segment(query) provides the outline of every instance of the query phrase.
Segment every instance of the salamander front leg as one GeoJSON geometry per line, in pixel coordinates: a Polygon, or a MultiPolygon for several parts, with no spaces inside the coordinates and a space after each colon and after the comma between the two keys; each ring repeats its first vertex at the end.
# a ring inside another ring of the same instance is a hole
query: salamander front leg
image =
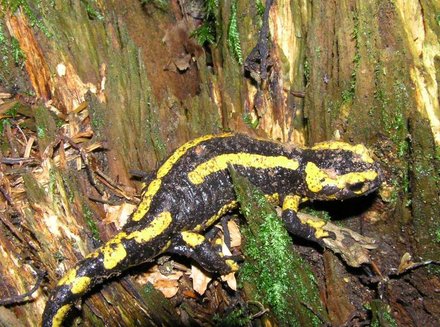
{"type": "Polygon", "coordinates": [[[216,249],[203,235],[194,232],[184,231],[178,234],[175,246],[167,251],[190,257],[202,266],[202,268],[209,272],[219,273],[223,275],[239,270],[238,264],[234,261],[232,257],[227,257],[222,255],[220,249],[216,249]]]}
{"type": "Polygon", "coordinates": [[[299,205],[302,201],[301,197],[294,195],[286,195],[283,201],[282,212],[282,218],[286,228],[292,235],[301,237],[301,238],[312,241],[318,243],[322,246],[324,245],[322,238],[330,236],[329,234],[321,228],[325,225],[325,222],[321,220],[319,222],[315,221],[302,221],[299,219],[297,214],[299,205]]]}

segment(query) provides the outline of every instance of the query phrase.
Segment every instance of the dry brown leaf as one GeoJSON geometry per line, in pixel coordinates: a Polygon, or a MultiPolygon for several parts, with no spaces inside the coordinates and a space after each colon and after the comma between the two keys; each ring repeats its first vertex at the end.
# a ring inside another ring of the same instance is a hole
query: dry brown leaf
{"type": "Polygon", "coordinates": [[[334,238],[328,237],[323,237],[322,239],[326,247],[330,249],[334,252],[340,254],[343,259],[349,266],[358,267],[365,263],[370,263],[369,250],[377,248],[377,245],[375,240],[366,236],[361,235],[349,229],[337,226],[331,222],[327,222],[319,218],[299,212],[298,216],[303,223],[312,222],[321,226],[322,231],[334,236],[334,238]]]}
{"type": "Polygon", "coordinates": [[[240,247],[242,242],[241,235],[238,224],[233,220],[229,220],[227,225],[229,230],[231,241],[231,247],[240,247]]]}
{"type": "Polygon", "coordinates": [[[221,276],[222,281],[226,282],[229,287],[233,290],[236,291],[237,289],[237,283],[235,275],[235,272],[232,272],[226,275],[221,276]]]}
{"type": "Polygon", "coordinates": [[[149,271],[141,275],[136,279],[138,283],[145,284],[149,282],[153,285],[155,289],[161,291],[166,298],[170,298],[176,295],[178,291],[179,287],[178,281],[182,276],[184,272],[178,271],[174,271],[170,274],[164,275],[160,272],[157,265],[152,267],[149,271]]]}
{"type": "Polygon", "coordinates": [[[193,288],[198,294],[203,295],[205,292],[209,283],[212,279],[212,278],[205,274],[205,272],[201,270],[197,267],[193,265],[191,267],[191,273],[190,277],[192,278],[193,284],[193,288]]]}
{"type": "Polygon", "coordinates": [[[407,270],[412,268],[415,264],[412,260],[412,256],[407,252],[402,256],[398,269],[398,274],[400,274],[407,270]]]}
{"type": "Polygon", "coordinates": [[[35,138],[36,137],[32,136],[28,139],[23,157],[25,158],[29,158],[32,148],[32,146],[35,140],[35,138]]]}
{"type": "Polygon", "coordinates": [[[136,208],[136,205],[128,203],[123,203],[120,205],[112,205],[106,204],[105,203],[104,208],[106,212],[106,216],[103,220],[103,222],[107,224],[112,223],[116,223],[117,227],[120,228],[126,224],[128,220],[128,219],[132,213],[136,208]]]}

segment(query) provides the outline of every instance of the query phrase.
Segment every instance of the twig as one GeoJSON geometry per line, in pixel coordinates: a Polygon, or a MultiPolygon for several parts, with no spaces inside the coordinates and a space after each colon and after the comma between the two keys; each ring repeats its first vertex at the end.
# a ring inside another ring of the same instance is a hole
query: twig
{"type": "Polygon", "coordinates": [[[0,185],[0,191],[6,200],[8,204],[12,206],[13,204],[12,198],[11,197],[7,191],[2,187],[0,185]]]}
{"type": "Polygon", "coordinates": [[[255,305],[259,308],[259,312],[256,313],[251,316],[250,317],[251,320],[258,318],[262,316],[267,312],[269,312],[269,309],[265,308],[262,303],[255,301],[249,301],[246,303],[255,305]]]}
{"type": "Polygon", "coordinates": [[[103,196],[104,192],[101,187],[98,186],[94,177],[93,172],[89,164],[88,158],[87,154],[81,146],[77,144],[70,138],[64,135],[60,135],[60,139],[65,141],[69,143],[74,149],[78,151],[81,157],[83,163],[85,167],[86,173],[88,177],[89,181],[101,196],[102,194],[103,196]]]}
{"type": "Polygon", "coordinates": [[[24,158],[20,157],[14,158],[7,158],[3,157],[2,159],[1,157],[1,163],[4,164],[11,165],[27,163],[37,163],[38,161],[34,158],[24,158]]]}
{"type": "Polygon", "coordinates": [[[326,319],[324,319],[320,313],[315,310],[314,309],[314,308],[309,305],[309,304],[302,301],[301,300],[301,304],[305,307],[314,315],[320,319],[324,326],[331,326],[326,319]]]}
{"type": "Polygon", "coordinates": [[[37,291],[37,290],[41,284],[46,274],[45,272],[39,271],[37,269],[37,280],[33,288],[29,291],[23,294],[18,295],[2,299],[0,299],[0,305],[3,306],[11,305],[20,303],[28,301],[30,296],[37,291]]]}

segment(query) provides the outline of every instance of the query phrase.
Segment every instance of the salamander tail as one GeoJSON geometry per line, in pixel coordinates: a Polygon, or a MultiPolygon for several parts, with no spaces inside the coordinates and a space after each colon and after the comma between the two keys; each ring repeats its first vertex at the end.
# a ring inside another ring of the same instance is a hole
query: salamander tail
{"type": "Polygon", "coordinates": [[[57,327],[61,326],[65,318],[77,301],[104,277],[102,273],[103,269],[101,268],[102,264],[96,257],[90,256],[89,257],[79,262],[75,267],[68,271],[66,275],[59,281],[52,293],[47,303],[43,314],[42,325],[44,327],[57,327]]]}

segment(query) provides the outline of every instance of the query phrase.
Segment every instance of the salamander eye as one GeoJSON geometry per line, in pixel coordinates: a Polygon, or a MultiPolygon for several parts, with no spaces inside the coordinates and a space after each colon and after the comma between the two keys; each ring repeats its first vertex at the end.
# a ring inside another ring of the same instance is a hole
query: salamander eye
{"type": "Polygon", "coordinates": [[[361,191],[365,184],[363,183],[365,182],[356,182],[358,183],[350,184],[346,187],[350,190],[350,191],[357,192],[361,191]]]}

